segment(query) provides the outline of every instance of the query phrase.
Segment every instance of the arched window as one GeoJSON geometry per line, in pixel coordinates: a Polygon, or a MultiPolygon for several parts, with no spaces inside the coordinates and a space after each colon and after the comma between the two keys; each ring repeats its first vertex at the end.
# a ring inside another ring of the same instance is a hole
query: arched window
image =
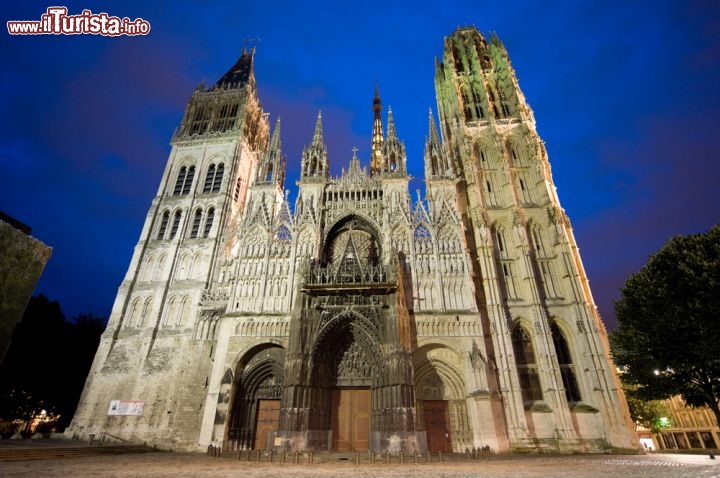
{"type": "Polygon", "coordinates": [[[181,211],[177,210],[179,211],[176,211],[174,217],[169,239],[173,240],[179,228],[181,217],[181,211]]]}
{"type": "Polygon", "coordinates": [[[173,193],[173,195],[185,195],[190,193],[191,188],[195,172],[195,166],[185,167],[187,166],[182,166],[179,171],[173,193]]]}
{"type": "Polygon", "coordinates": [[[481,105],[481,98],[479,94],[475,88],[473,88],[472,91],[473,100],[474,106],[474,110],[475,116],[479,119],[485,118],[484,117],[484,112],[481,105]]]}
{"type": "Polygon", "coordinates": [[[503,112],[503,116],[506,117],[511,116],[511,111],[507,101],[505,93],[503,89],[499,85],[498,90],[498,95],[500,99],[502,112],[503,112]]]}
{"type": "Polygon", "coordinates": [[[221,186],[224,173],[224,164],[220,163],[217,167],[214,177],[211,192],[215,193],[220,191],[221,186]]]}
{"type": "Polygon", "coordinates": [[[522,399],[526,405],[530,405],[535,402],[543,399],[541,386],[531,337],[527,331],[523,326],[519,325],[513,330],[512,337],[512,342],[520,385],[522,399]]]}
{"type": "Polygon", "coordinates": [[[142,312],[138,320],[137,327],[142,327],[147,319],[148,319],[150,314],[152,310],[152,301],[153,303],[152,296],[146,299],[143,307],[142,312]]]}
{"type": "Polygon", "coordinates": [[[509,253],[505,238],[504,230],[502,228],[498,227],[496,231],[496,235],[497,247],[501,257],[505,258],[509,258],[509,253]]]}
{"type": "Polygon", "coordinates": [[[472,115],[473,110],[469,95],[468,96],[467,90],[463,87],[461,94],[463,105],[464,116],[466,121],[469,121],[473,119],[473,113],[472,115]]]}
{"type": "Polygon", "coordinates": [[[155,269],[155,255],[150,254],[145,263],[144,270],[143,269],[142,279],[146,281],[152,280],[155,269]]]}
{"type": "Polygon", "coordinates": [[[162,276],[162,274],[164,270],[165,263],[167,256],[166,254],[163,254],[159,257],[157,267],[155,273],[154,280],[159,280],[162,276]]]}
{"type": "Polygon", "coordinates": [[[562,331],[554,320],[551,324],[551,332],[556,353],[567,400],[571,405],[581,401],[581,397],[575,373],[575,367],[573,363],[568,344],[562,331]]]}
{"type": "Polygon", "coordinates": [[[165,211],[162,216],[160,226],[158,230],[157,239],[160,240],[164,239],[164,238],[167,228],[169,221],[169,215],[170,215],[169,211],[165,211]]]}
{"type": "Polygon", "coordinates": [[[191,238],[197,238],[200,228],[202,216],[202,210],[198,208],[195,212],[195,213],[191,230],[190,237],[191,238]]]}
{"type": "Polygon", "coordinates": [[[177,298],[173,296],[169,301],[168,307],[167,307],[165,315],[163,319],[163,326],[169,325],[177,313],[177,298]]]}
{"type": "Polygon", "coordinates": [[[187,166],[182,166],[178,174],[174,190],[173,195],[181,195],[182,191],[185,180],[187,176],[187,166]]]}
{"type": "Polygon", "coordinates": [[[178,267],[177,267],[175,276],[176,280],[185,280],[188,278],[188,274],[191,260],[188,253],[182,253],[178,262],[178,267]]]}
{"type": "Polygon", "coordinates": [[[131,306],[129,314],[127,314],[127,318],[125,323],[127,327],[131,327],[136,325],[137,318],[140,312],[140,299],[136,298],[133,302],[131,306]]]}
{"type": "Polygon", "coordinates": [[[192,119],[189,126],[190,130],[190,135],[200,134],[204,134],[207,128],[209,121],[210,114],[206,105],[200,105],[194,112],[192,119]]]}
{"type": "Polygon", "coordinates": [[[190,298],[186,296],[182,301],[179,312],[177,318],[176,325],[178,326],[187,325],[187,319],[189,314],[190,308],[190,298]]]}
{"type": "Polygon", "coordinates": [[[539,258],[540,257],[548,257],[548,252],[545,245],[544,235],[541,226],[537,225],[532,230],[532,234],[534,245],[535,250],[539,258]]]}
{"type": "Polygon", "coordinates": [[[213,182],[215,175],[215,164],[211,164],[208,169],[206,176],[204,185],[203,189],[203,193],[207,193],[211,192],[213,182]]]}
{"type": "Polygon", "coordinates": [[[190,166],[187,171],[187,175],[183,184],[181,195],[186,195],[190,193],[192,184],[194,178],[195,170],[195,166],[190,166]]]}
{"type": "Polygon", "coordinates": [[[211,231],[214,218],[214,208],[213,208],[208,209],[208,210],[204,228],[203,237],[206,238],[208,237],[211,231]]]}

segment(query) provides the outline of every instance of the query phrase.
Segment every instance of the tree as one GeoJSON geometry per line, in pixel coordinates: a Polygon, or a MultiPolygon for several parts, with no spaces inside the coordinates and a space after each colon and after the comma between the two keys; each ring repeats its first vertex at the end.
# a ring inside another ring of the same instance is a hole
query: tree
{"type": "Polygon", "coordinates": [[[60,416],[57,426],[60,430],[68,425],[74,413],[102,333],[105,326],[105,320],[91,315],[80,315],[69,321],[66,320],[57,301],[51,301],[41,294],[30,299],[22,319],[15,328],[10,346],[0,367],[0,419],[8,420],[19,419],[26,421],[44,410],[51,416],[60,416]]]}
{"type": "Polygon", "coordinates": [[[651,256],[643,269],[628,278],[615,305],[618,327],[611,335],[615,362],[623,371],[621,378],[633,391],[633,396],[644,400],[663,399],[679,394],[689,406],[709,406],[720,425],[720,225],[716,225],[706,233],[672,238],[660,251],[651,256]]]}
{"type": "Polygon", "coordinates": [[[668,426],[668,420],[669,412],[663,400],[644,400],[636,397],[633,389],[624,384],[623,387],[627,401],[631,419],[635,423],[640,425],[650,430],[655,433],[668,426]]]}

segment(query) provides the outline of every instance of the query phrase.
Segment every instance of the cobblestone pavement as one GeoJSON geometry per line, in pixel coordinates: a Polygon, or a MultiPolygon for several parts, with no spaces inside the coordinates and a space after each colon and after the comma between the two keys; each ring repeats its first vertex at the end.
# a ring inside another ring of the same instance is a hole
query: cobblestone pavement
{"type": "Polygon", "coordinates": [[[382,463],[356,465],[350,460],[334,462],[326,457],[327,462],[314,465],[246,462],[227,458],[213,458],[203,454],[177,453],[153,453],[140,455],[103,456],[0,463],[0,478],[35,478],[40,477],[83,478],[96,477],[127,478],[131,477],[162,478],[205,477],[211,478],[322,477],[362,478],[401,477],[423,478],[428,477],[453,478],[477,477],[500,478],[562,477],[585,478],[612,477],[648,477],[659,478],[682,477],[693,478],[720,477],[720,460],[711,460],[708,455],[688,455],[658,454],[642,456],[592,455],[553,456],[545,455],[509,455],[495,456],[469,461],[461,459],[443,463],[417,464],[382,463]]]}

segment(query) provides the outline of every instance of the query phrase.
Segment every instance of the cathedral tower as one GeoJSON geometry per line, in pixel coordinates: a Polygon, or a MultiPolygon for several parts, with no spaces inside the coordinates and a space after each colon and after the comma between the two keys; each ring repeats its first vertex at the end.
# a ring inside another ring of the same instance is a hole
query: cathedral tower
{"type": "Polygon", "coordinates": [[[134,420],[125,433],[134,436],[146,436],[148,441],[188,443],[195,442],[202,417],[196,411],[202,408],[206,394],[201,384],[207,380],[207,355],[213,355],[216,332],[200,325],[209,320],[217,321],[216,311],[207,315],[205,308],[214,302],[227,300],[227,292],[209,294],[205,286],[213,280],[224,245],[224,233],[244,209],[248,185],[252,182],[260,158],[267,147],[268,125],[257,95],[253,68],[254,50],[243,50],[236,64],[211,87],[200,86],[192,94],[181,123],[171,140],[171,150],[158,192],[152,202],[126,275],[120,287],[72,426],[77,434],[90,430],[105,430],[110,433],[119,432],[116,422],[129,412],[134,420]]]}
{"type": "Polygon", "coordinates": [[[459,205],[476,289],[476,299],[486,336],[486,345],[498,393],[502,393],[509,448],[524,448],[540,443],[550,447],[553,439],[567,447],[578,446],[592,436],[622,447],[636,447],[636,438],[629,433],[628,411],[609,354],[607,335],[596,309],[568,219],[556,196],[545,146],[536,131],[534,117],[520,89],[506,49],[495,34],[488,42],[476,28],[461,28],[445,39],[442,62],[436,62],[436,93],[446,153],[458,178],[459,205]]]}

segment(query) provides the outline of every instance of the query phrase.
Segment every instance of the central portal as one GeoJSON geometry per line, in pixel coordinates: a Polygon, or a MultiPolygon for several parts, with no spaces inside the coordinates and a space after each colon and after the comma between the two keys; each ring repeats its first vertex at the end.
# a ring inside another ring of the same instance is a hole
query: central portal
{"type": "Polygon", "coordinates": [[[371,397],[369,388],[340,388],[331,390],[331,411],[332,447],[333,451],[365,451],[369,448],[371,397]]]}
{"type": "Polygon", "coordinates": [[[319,257],[303,266],[304,272],[291,318],[279,431],[281,446],[286,450],[385,451],[412,453],[417,447],[412,371],[412,332],[404,288],[405,270],[395,256],[383,258],[379,231],[368,220],[349,214],[330,227],[319,257]]]}

